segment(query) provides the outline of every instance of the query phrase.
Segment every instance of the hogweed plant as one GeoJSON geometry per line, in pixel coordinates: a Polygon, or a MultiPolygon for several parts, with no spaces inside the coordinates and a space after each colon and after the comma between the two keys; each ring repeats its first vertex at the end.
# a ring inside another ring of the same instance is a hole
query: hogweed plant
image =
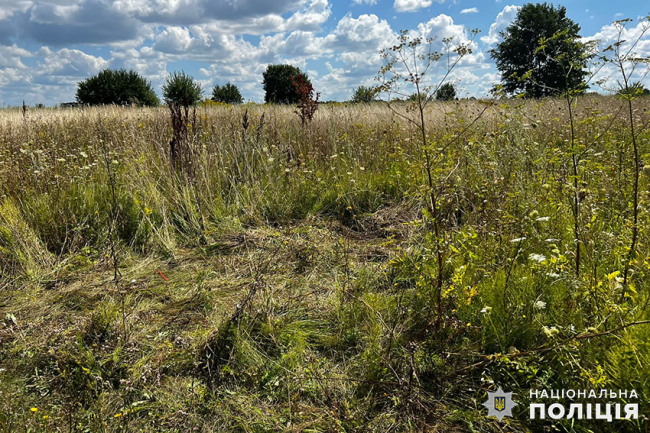
{"type": "MultiPolygon", "coordinates": [[[[412,37],[407,30],[402,30],[397,44],[380,52],[385,63],[377,77],[378,82],[377,91],[387,96],[384,101],[395,115],[404,120],[418,131],[420,148],[424,161],[423,167],[426,180],[426,214],[433,229],[435,256],[437,266],[435,280],[435,289],[432,299],[432,306],[437,305],[436,329],[440,329],[443,316],[443,295],[445,283],[445,235],[441,226],[440,201],[445,182],[442,178],[442,160],[448,147],[464,134],[469,127],[461,132],[454,138],[434,148],[430,142],[426,119],[426,111],[436,94],[447,81],[452,72],[462,59],[471,54],[473,41],[480,31],[474,30],[469,32],[467,41],[453,46],[453,38],[442,38],[444,53],[433,49],[437,38],[412,37]],[[442,69],[442,77],[433,85],[430,75],[440,72],[439,65],[446,59],[446,65],[442,69]],[[395,103],[393,97],[408,98],[411,102],[405,107],[395,103]]],[[[471,125],[487,110],[487,105],[471,125]]],[[[452,173],[446,173],[447,178],[452,173]]]]}
{"type": "Polygon", "coordinates": [[[579,82],[570,78],[578,69],[582,70],[595,56],[596,42],[592,41],[578,44],[577,54],[567,52],[562,48],[572,43],[572,38],[568,30],[555,33],[551,38],[542,38],[536,50],[536,54],[541,54],[546,60],[547,64],[556,63],[562,72],[557,88],[541,83],[534,79],[535,73],[532,69],[522,76],[519,80],[531,83],[533,87],[542,88],[546,91],[560,95],[566,104],[569,119],[570,133],[570,146],[569,150],[572,171],[571,176],[573,187],[571,191],[571,204],[573,216],[573,229],[575,248],[575,273],[579,278],[581,270],[581,250],[582,238],[581,207],[586,195],[585,183],[581,180],[580,165],[581,152],[585,152],[585,146],[577,144],[575,110],[579,97],[584,94],[595,75],[602,69],[603,63],[594,65],[593,70],[588,73],[587,79],[579,82]]]}
{"type": "Polygon", "coordinates": [[[629,128],[629,138],[632,146],[634,161],[634,172],[632,196],[632,232],[629,250],[624,266],[623,283],[621,301],[625,301],[626,295],[630,289],[629,280],[631,273],[631,269],[637,260],[637,245],[639,238],[639,185],[642,166],[639,145],[639,131],[635,121],[634,101],[643,93],[633,81],[636,76],[640,81],[647,77],[650,70],[650,57],[642,57],[635,51],[643,41],[644,36],[650,31],[650,15],[640,20],[638,28],[639,34],[632,40],[628,41],[623,38],[627,31],[626,26],[633,20],[629,19],[615,21],[614,26],[617,33],[617,42],[604,49],[603,61],[613,65],[619,74],[618,85],[620,89],[619,94],[624,101],[628,112],[629,128]]]}

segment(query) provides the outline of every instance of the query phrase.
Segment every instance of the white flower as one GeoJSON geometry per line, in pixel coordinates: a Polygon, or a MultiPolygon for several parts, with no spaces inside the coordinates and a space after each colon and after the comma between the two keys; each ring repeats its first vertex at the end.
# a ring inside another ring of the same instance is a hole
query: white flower
{"type": "Polygon", "coordinates": [[[546,308],[546,302],[539,300],[536,303],[535,301],[534,308],[537,309],[542,310],[546,308]]]}
{"type": "Polygon", "coordinates": [[[518,243],[526,239],[526,237],[522,237],[520,238],[513,239],[509,242],[514,243],[518,243]]]}
{"type": "Polygon", "coordinates": [[[535,220],[538,222],[545,222],[550,220],[550,217],[540,217],[535,220]]]}
{"type": "Polygon", "coordinates": [[[492,309],[492,307],[486,306],[479,312],[486,315],[491,313],[492,309]]]}
{"type": "Polygon", "coordinates": [[[528,260],[532,260],[537,262],[540,263],[544,262],[546,259],[547,258],[543,255],[539,254],[531,253],[528,258],[530,259],[528,260]]]}
{"type": "Polygon", "coordinates": [[[551,338],[560,333],[559,332],[559,331],[555,326],[551,327],[543,326],[542,330],[547,337],[551,338]]]}

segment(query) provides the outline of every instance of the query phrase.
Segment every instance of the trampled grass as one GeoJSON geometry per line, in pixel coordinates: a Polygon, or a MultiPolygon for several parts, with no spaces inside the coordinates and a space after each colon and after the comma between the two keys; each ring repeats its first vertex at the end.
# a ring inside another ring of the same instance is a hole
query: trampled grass
{"type": "MultiPolygon", "coordinates": [[[[650,366],[650,312],[648,215],[650,170],[644,167],[640,185],[640,236],[627,285],[622,284],[632,231],[633,160],[622,100],[595,96],[577,100],[575,153],[579,156],[579,190],[575,192],[566,101],[497,101],[472,125],[484,106],[479,100],[432,104],[426,113],[440,212],[444,258],[443,317],[438,317],[436,243],[424,205],[428,193],[418,133],[382,104],[321,106],[312,123],[303,128],[292,107],[255,105],[200,107],[190,131],[189,166],[185,174],[172,170],[169,158],[171,127],[166,109],[108,108],[62,110],[2,111],[0,122],[0,431],[202,431],[323,431],[647,431],[650,366]],[[529,420],[530,389],[634,389],[640,395],[640,420],[529,420]],[[489,419],[482,404],[499,385],[515,394],[515,418],[489,419]],[[573,196],[579,196],[580,273],[576,271],[573,196]],[[107,162],[115,178],[113,203],[107,162]],[[119,277],[115,283],[113,264],[118,263],[119,277]]],[[[650,160],[650,99],[634,100],[642,160],[650,160]]]]}

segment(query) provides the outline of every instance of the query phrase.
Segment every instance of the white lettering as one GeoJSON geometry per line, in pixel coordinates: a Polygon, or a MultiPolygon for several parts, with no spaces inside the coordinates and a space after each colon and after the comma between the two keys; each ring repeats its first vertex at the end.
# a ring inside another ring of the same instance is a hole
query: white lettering
{"type": "Polygon", "coordinates": [[[556,403],[549,406],[548,411],[549,417],[552,419],[561,419],[565,414],[565,409],[563,405],[559,403],[556,403]]]}
{"type": "Polygon", "coordinates": [[[545,419],[545,414],[546,416],[545,409],[545,404],[541,403],[536,403],[538,404],[531,404],[530,409],[530,419],[537,419],[535,415],[535,409],[539,409],[539,419],[545,419]]]}
{"type": "Polygon", "coordinates": [[[570,419],[574,417],[574,413],[577,412],[577,414],[576,418],[578,419],[582,419],[583,417],[583,408],[582,404],[576,404],[574,403],[569,405],[569,412],[567,418],[568,419],[570,419]]]}

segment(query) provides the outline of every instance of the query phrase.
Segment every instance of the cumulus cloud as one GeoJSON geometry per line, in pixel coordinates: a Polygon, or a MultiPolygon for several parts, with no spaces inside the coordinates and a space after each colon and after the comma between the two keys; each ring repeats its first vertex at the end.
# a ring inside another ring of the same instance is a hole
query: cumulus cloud
{"type": "Polygon", "coordinates": [[[40,2],[32,4],[26,11],[14,14],[15,26],[20,37],[52,46],[72,44],[103,44],[137,38],[141,25],[136,19],[121,14],[112,8],[111,4],[98,0],[87,0],[82,2],[40,2]]]}
{"type": "Polygon", "coordinates": [[[146,22],[170,25],[187,25],[203,23],[213,20],[223,21],[256,18],[267,15],[280,15],[298,9],[307,3],[303,0],[239,0],[235,1],[229,0],[117,0],[114,4],[115,9],[133,15],[146,22]]]}
{"type": "MultiPolygon", "coordinates": [[[[429,7],[432,3],[432,0],[395,0],[394,4],[394,8],[399,12],[415,12],[420,9],[429,7]]],[[[445,0],[439,1],[439,2],[443,2],[445,0]]]]}
{"type": "Polygon", "coordinates": [[[44,60],[38,63],[38,74],[42,76],[54,76],[63,77],[84,78],[96,74],[103,69],[108,66],[108,62],[101,57],[96,57],[85,53],[79,50],[64,48],[55,52],[46,47],[39,51],[39,54],[44,55],[44,60]]]}
{"type": "Polygon", "coordinates": [[[479,12],[478,8],[474,7],[472,8],[463,9],[460,13],[462,14],[479,13],[479,12]]]}
{"type": "Polygon", "coordinates": [[[515,19],[521,7],[513,5],[508,5],[497,16],[495,22],[491,24],[488,35],[481,37],[481,41],[486,44],[491,45],[496,44],[500,39],[500,32],[505,30],[515,19]]]}

